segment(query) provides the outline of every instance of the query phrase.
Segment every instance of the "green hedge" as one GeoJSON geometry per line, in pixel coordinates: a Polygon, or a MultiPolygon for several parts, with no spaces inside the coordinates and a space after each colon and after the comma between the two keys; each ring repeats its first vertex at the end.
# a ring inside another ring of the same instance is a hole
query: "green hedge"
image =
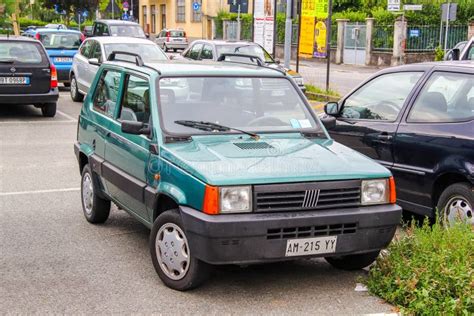
{"type": "MultiPolygon", "coordinates": [[[[215,18],[216,34],[216,38],[223,38],[223,21],[226,20],[237,21],[237,13],[231,13],[224,11],[219,11],[217,17],[215,18]]],[[[246,40],[252,40],[252,25],[253,19],[251,14],[240,14],[241,22],[241,39],[246,40]]]]}

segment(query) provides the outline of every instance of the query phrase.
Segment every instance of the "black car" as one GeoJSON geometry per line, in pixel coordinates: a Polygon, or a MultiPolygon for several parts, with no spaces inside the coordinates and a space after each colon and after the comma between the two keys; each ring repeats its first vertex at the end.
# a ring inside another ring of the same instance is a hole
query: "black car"
{"type": "Polygon", "coordinates": [[[85,37],[89,37],[93,36],[93,26],[86,26],[84,27],[82,32],[85,37]]]}
{"type": "Polygon", "coordinates": [[[33,104],[42,110],[42,114],[47,117],[53,117],[56,112],[56,105],[58,98],[58,87],[57,72],[55,66],[51,62],[43,46],[39,41],[25,37],[18,37],[10,36],[8,37],[0,37],[0,104],[13,104],[18,105],[33,104]]]}
{"type": "MultiPolygon", "coordinates": [[[[295,80],[296,83],[302,91],[306,91],[302,76],[293,70],[284,68],[278,60],[274,60],[270,54],[260,45],[254,42],[242,41],[205,40],[195,40],[182,54],[182,56],[187,59],[198,60],[212,60],[217,61],[222,54],[239,54],[257,56],[267,66],[279,69],[286,72],[291,77],[295,80]]],[[[249,59],[246,57],[241,57],[231,56],[228,60],[247,63],[249,59]]]]}
{"type": "Polygon", "coordinates": [[[321,117],[325,123],[334,139],[376,160],[391,170],[397,183],[397,203],[406,210],[425,215],[434,216],[437,209],[442,217],[450,221],[460,217],[474,224],[473,208],[474,204],[474,63],[442,62],[409,65],[391,68],[381,71],[355,89],[338,103],[328,103],[325,108],[326,115],[321,117]]]}
{"type": "Polygon", "coordinates": [[[130,37],[147,38],[145,33],[139,24],[133,22],[118,20],[98,20],[94,22],[93,27],[92,36],[125,36],[130,37]]]}

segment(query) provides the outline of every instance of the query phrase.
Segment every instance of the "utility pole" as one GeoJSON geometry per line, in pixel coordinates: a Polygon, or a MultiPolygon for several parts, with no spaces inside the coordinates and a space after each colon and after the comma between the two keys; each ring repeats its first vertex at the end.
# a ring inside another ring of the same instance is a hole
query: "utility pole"
{"type": "Polygon", "coordinates": [[[115,0],[111,0],[112,2],[112,19],[115,19],[114,14],[115,8],[114,4],[115,0]]]}
{"type": "Polygon", "coordinates": [[[292,0],[287,0],[286,9],[285,31],[284,53],[284,67],[288,69],[290,68],[291,52],[292,29],[292,10],[293,6],[292,4],[292,0]]]}
{"type": "Polygon", "coordinates": [[[326,45],[327,61],[326,82],[326,92],[330,91],[329,90],[330,73],[331,53],[331,40],[332,24],[331,26],[332,20],[332,0],[329,0],[328,7],[328,13],[326,31],[326,45]]]}
{"type": "Polygon", "coordinates": [[[449,22],[450,14],[451,2],[452,1],[448,0],[447,7],[446,13],[447,11],[446,20],[446,25],[445,36],[444,49],[445,54],[447,51],[449,28],[449,22]]]}

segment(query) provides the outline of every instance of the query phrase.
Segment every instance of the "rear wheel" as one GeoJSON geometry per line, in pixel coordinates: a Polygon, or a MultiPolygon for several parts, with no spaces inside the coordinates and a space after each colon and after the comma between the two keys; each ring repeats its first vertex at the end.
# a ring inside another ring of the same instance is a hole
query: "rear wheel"
{"type": "Polygon", "coordinates": [[[97,190],[100,188],[96,188],[94,184],[93,177],[89,164],[86,164],[83,169],[81,181],[81,198],[84,216],[88,222],[96,224],[99,223],[104,223],[108,218],[110,213],[111,201],[103,199],[97,195],[97,190]]]}
{"type": "Polygon", "coordinates": [[[42,115],[45,117],[54,117],[56,113],[56,109],[57,105],[56,103],[46,103],[41,107],[42,115]]]}
{"type": "Polygon", "coordinates": [[[190,249],[184,227],[180,216],[178,210],[170,210],[161,214],[156,220],[151,231],[149,245],[153,264],[157,273],[164,284],[173,289],[183,291],[197,287],[209,278],[210,270],[210,266],[195,257],[190,249]]]}
{"type": "Polygon", "coordinates": [[[437,208],[442,220],[449,225],[460,221],[468,223],[474,226],[474,190],[473,186],[467,183],[457,183],[447,187],[442,193],[438,201],[437,208]]]}
{"type": "Polygon", "coordinates": [[[162,48],[164,52],[167,52],[168,50],[167,45],[166,47],[166,43],[165,45],[164,43],[162,48]]]}
{"type": "Polygon", "coordinates": [[[371,252],[367,253],[350,255],[329,257],[327,257],[324,259],[334,267],[338,269],[351,271],[352,270],[357,270],[366,267],[375,261],[381,251],[371,252]]]}
{"type": "Polygon", "coordinates": [[[72,75],[71,80],[71,86],[70,91],[71,99],[75,102],[82,102],[84,98],[84,95],[79,92],[77,84],[77,81],[74,75],[72,75]]]}

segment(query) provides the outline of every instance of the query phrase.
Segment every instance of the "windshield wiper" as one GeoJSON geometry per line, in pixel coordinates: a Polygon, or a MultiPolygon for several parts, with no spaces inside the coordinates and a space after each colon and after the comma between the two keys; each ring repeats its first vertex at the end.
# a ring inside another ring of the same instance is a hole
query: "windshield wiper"
{"type": "Polygon", "coordinates": [[[250,136],[251,137],[256,140],[260,140],[260,136],[254,133],[249,132],[239,129],[231,127],[224,126],[222,125],[204,121],[182,120],[176,120],[178,121],[174,121],[174,123],[188,127],[211,132],[216,131],[224,132],[232,130],[237,131],[250,136]]]}
{"type": "Polygon", "coordinates": [[[15,62],[15,60],[13,59],[5,59],[1,60],[0,58],[0,63],[5,63],[10,64],[15,62]]]}

